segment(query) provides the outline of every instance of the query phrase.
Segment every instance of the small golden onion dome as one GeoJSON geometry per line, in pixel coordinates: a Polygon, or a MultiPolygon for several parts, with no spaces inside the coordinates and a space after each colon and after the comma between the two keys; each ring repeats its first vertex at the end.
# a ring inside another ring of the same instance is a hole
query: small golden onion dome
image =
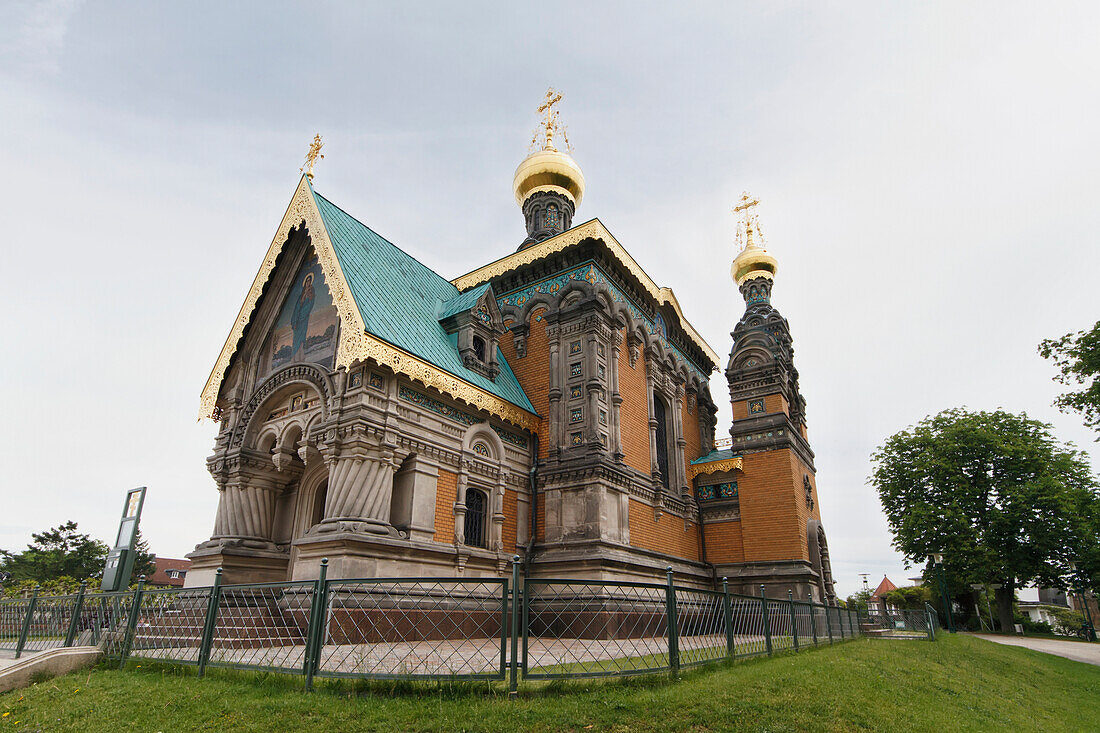
{"type": "Polygon", "coordinates": [[[584,195],[585,183],[582,171],[572,157],[555,149],[542,149],[530,155],[519,164],[515,173],[513,185],[517,203],[522,206],[528,196],[538,191],[553,191],[567,196],[578,207],[584,195]]]}
{"type": "Polygon", "coordinates": [[[731,275],[738,286],[750,279],[757,277],[762,277],[773,280],[777,271],[778,261],[764,249],[754,243],[750,229],[746,246],[734,260],[731,270],[731,275]]]}

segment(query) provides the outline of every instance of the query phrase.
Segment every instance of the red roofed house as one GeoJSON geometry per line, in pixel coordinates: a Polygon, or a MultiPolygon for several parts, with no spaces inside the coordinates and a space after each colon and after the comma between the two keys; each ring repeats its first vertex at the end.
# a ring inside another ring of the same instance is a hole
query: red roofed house
{"type": "Polygon", "coordinates": [[[887,603],[883,597],[886,594],[899,588],[885,575],[876,588],[872,595],[868,600],[868,607],[881,609],[882,611],[888,610],[887,603]]]}
{"type": "Polygon", "coordinates": [[[180,559],[155,557],[155,571],[147,580],[147,585],[158,586],[166,586],[183,587],[186,574],[191,565],[191,561],[186,559],[180,559]]]}

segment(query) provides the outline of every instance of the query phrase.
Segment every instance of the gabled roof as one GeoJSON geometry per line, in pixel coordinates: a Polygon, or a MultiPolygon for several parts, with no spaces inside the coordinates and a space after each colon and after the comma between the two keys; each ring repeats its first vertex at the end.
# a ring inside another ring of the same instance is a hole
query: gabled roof
{"type": "MultiPolygon", "coordinates": [[[[362,317],[366,332],[421,358],[453,375],[532,413],[536,412],[503,356],[498,356],[500,372],[495,381],[466,368],[454,342],[440,324],[440,311],[446,303],[454,301],[461,305],[466,299],[454,285],[314,191],[314,196],[340,265],[362,317]]],[[[467,309],[477,303],[474,297],[467,309]]]]}
{"type": "Polygon", "coordinates": [[[883,579],[879,584],[872,595],[872,598],[880,598],[885,594],[898,588],[885,574],[883,579]]]}
{"type": "Polygon", "coordinates": [[[487,283],[456,296],[442,305],[441,311],[438,316],[438,320],[442,321],[458,313],[469,311],[474,308],[477,303],[489,288],[489,284],[487,283]]]}
{"type": "Polygon", "coordinates": [[[685,317],[675,296],[670,288],[658,286],[598,219],[593,219],[552,237],[499,259],[452,281],[459,289],[464,291],[514,269],[550,256],[589,239],[599,240],[627,271],[633,275],[644,290],[660,305],[668,305],[676,314],[683,330],[692,343],[717,367],[721,362],[719,356],[685,317]]]}
{"type": "Polygon", "coordinates": [[[498,358],[500,371],[495,381],[465,367],[453,339],[439,323],[439,312],[461,295],[457,287],[317,193],[303,176],[203,392],[200,418],[213,414],[224,374],[241,341],[291,228],[306,224],[341,322],[335,365],[344,367],[369,358],[432,388],[528,429],[537,427],[537,414],[503,357],[498,358]]]}

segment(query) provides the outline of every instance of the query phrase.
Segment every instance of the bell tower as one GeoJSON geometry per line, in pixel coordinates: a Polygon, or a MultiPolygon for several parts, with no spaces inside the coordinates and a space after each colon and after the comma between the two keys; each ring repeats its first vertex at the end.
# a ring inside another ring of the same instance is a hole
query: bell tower
{"type": "Polygon", "coordinates": [[[733,211],[738,215],[737,240],[740,250],[730,272],[744,300],[746,309],[731,334],[733,343],[726,371],[733,416],[730,432],[732,453],[742,456],[743,467],[738,484],[745,561],[729,575],[739,577],[745,588],[757,592],[761,583],[767,586],[770,595],[784,596],[789,589],[801,600],[812,594],[817,601],[835,599],[827,545],[818,507],[814,454],[807,439],[806,402],[800,391],[789,323],[772,304],[772,291],[779,262],[767,251],[756,212],[758,201],[745,193],[733,211]]]}

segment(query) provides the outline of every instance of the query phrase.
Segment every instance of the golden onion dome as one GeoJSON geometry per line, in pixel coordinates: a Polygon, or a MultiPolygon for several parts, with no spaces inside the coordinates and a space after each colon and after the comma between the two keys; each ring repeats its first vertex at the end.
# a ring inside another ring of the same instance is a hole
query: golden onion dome
{"type": "Polygon", "coordinates": [[[731,269],[731,275],[739,287],[744,282],[755,277],[762,277],[773,280],[777,271],[778,261],[764,249],[754,242],[752,227],[747,230],[746,245],[733,262],[731,269]]]}
{"type": "Polygon", "coordinates": [[[531,194],[540,191],[551,191],[563,194],[571,200],[575,206],[579,206],[583,197],[585,186],[584,176],[578,164],[567,154],[552,148],[536,151],[523,160],[516,169],[513,186],[517,203],[521,206],[531,194]]]}

